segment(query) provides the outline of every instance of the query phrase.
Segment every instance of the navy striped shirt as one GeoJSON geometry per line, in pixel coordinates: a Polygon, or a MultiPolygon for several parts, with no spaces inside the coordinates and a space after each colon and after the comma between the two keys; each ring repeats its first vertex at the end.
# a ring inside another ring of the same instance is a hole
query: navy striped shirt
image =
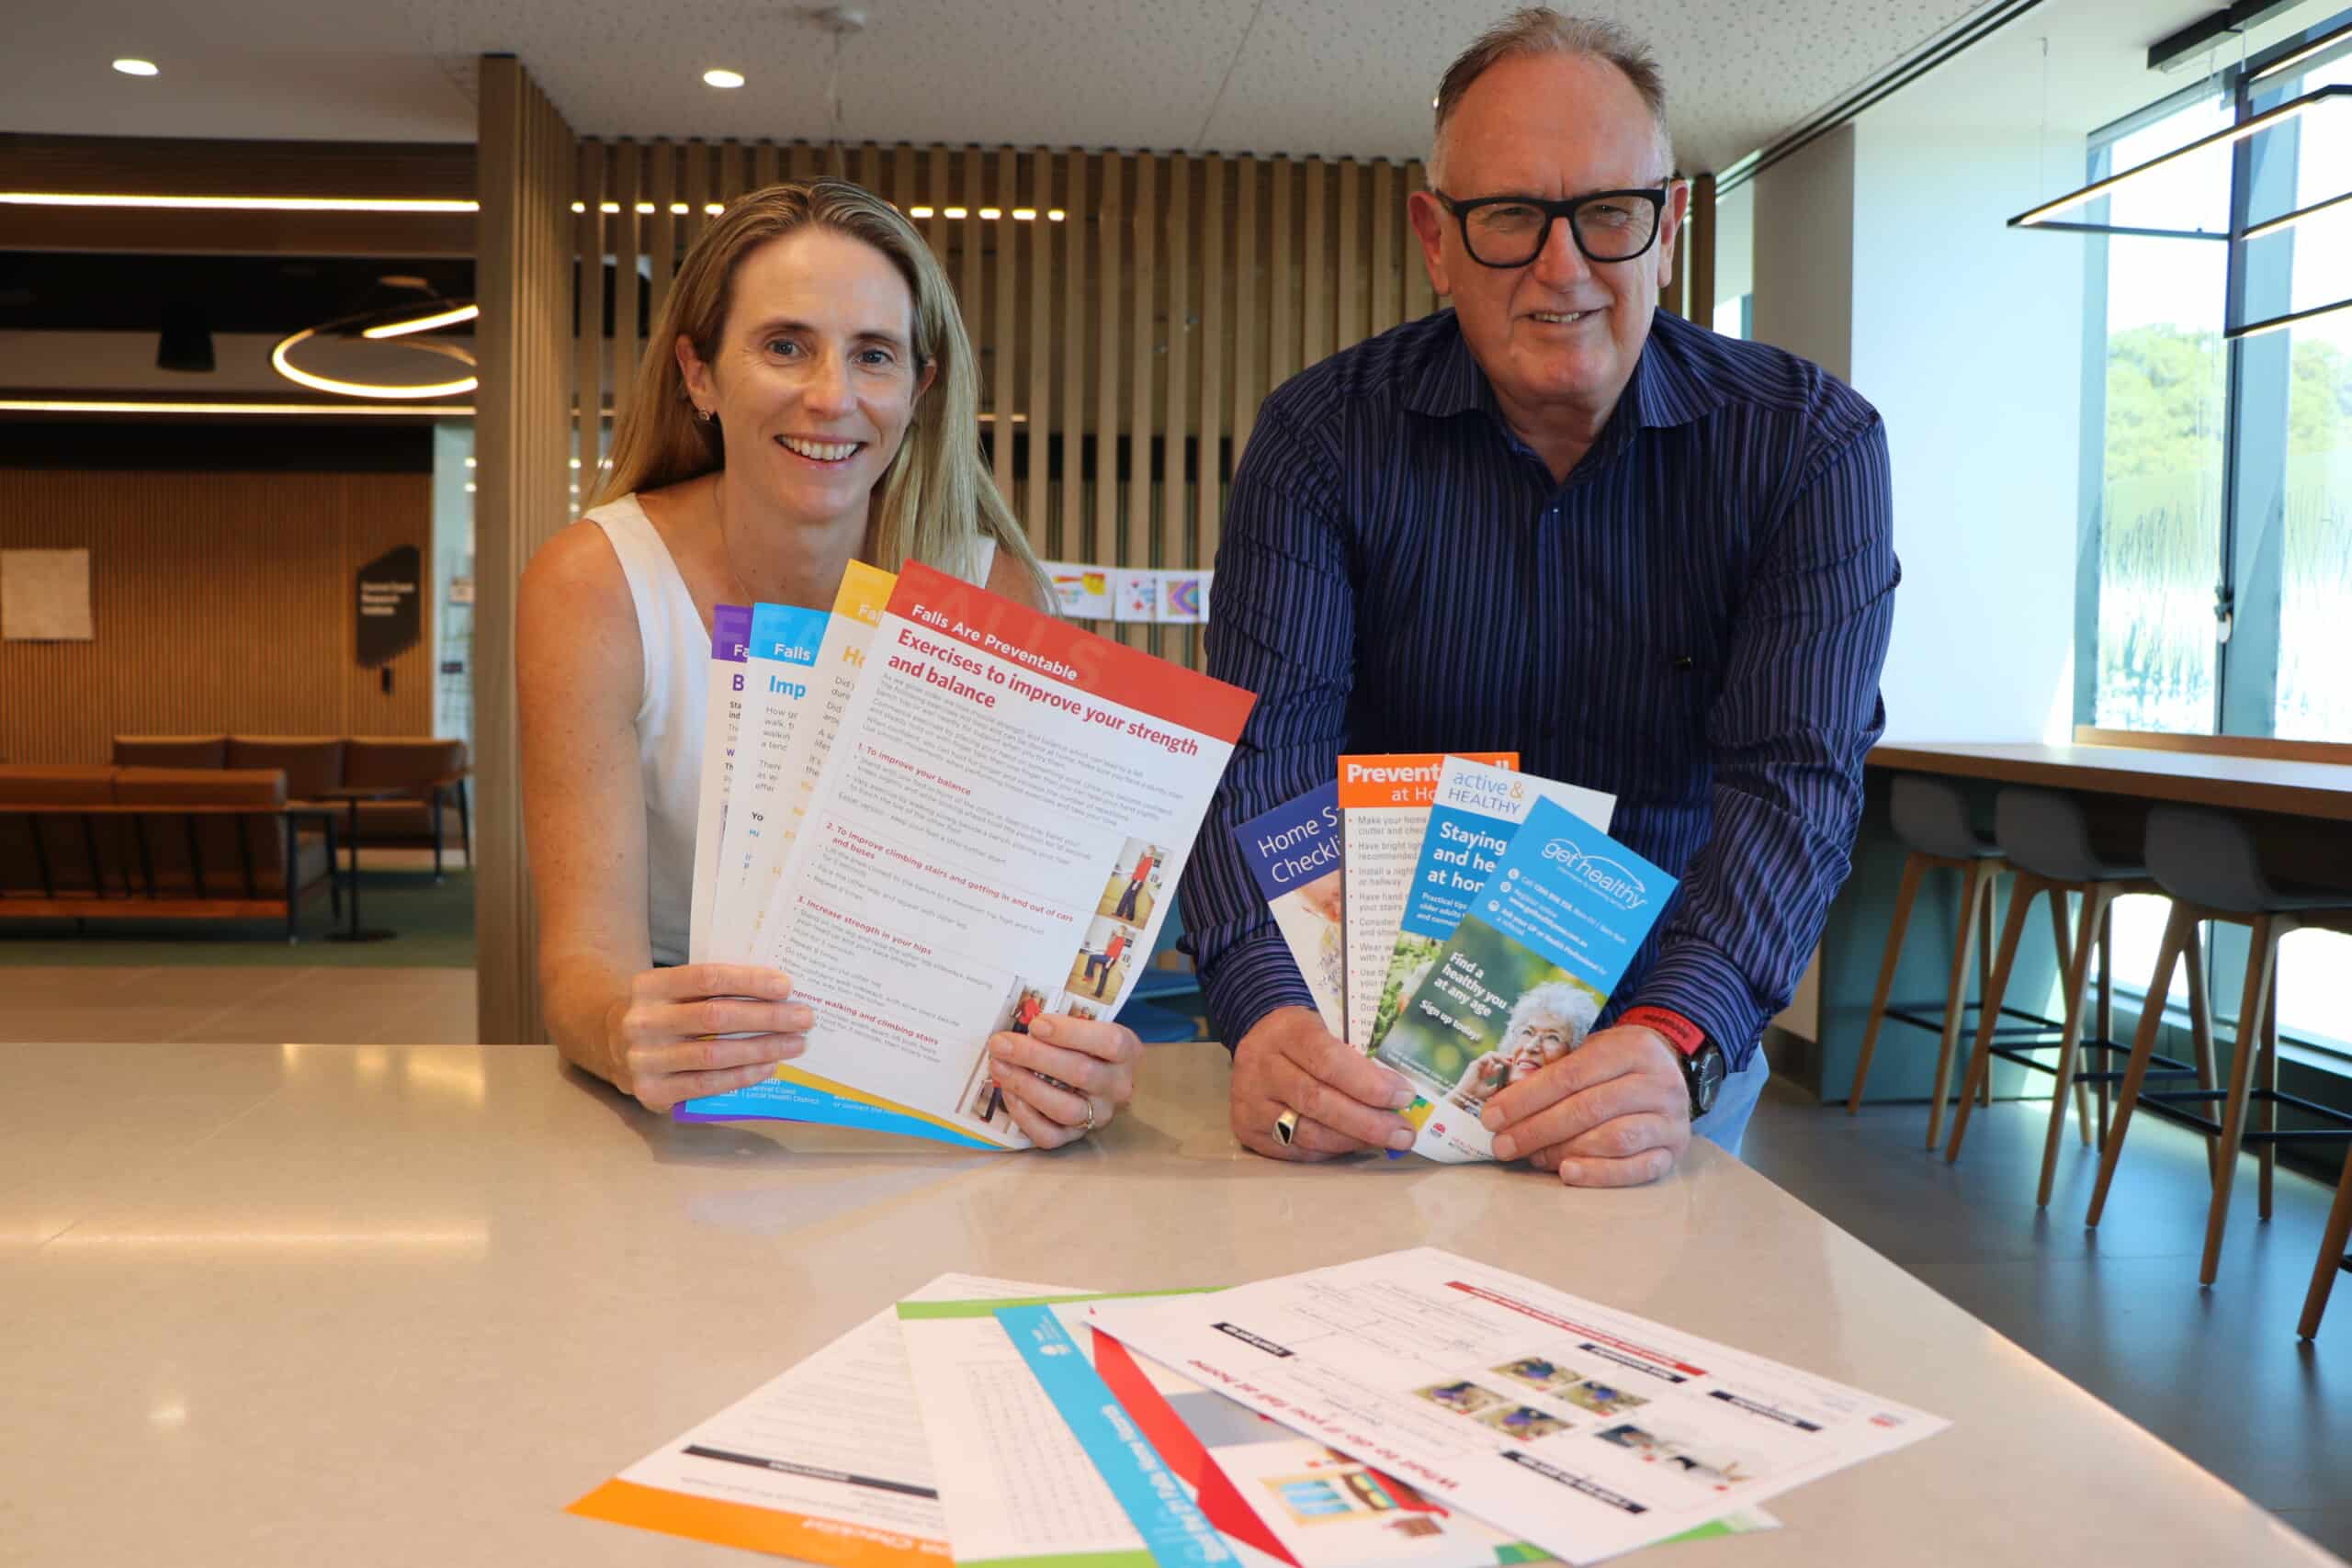
{"type": "Polygon", "coordinates": [[[1783,351],[1717,336],[1660,310],[1617,409],[1564,485],[1510,432],[1450,310],[1396,328],[1302,371],[1265,401],[1233,485],[1207,632],[1208,671],[1260,697],[1207,817],[1182,889],[1183,915],[1218,1038],[1234,1043],[1272,1008],[1313,1003],[1233,840],[1232,827],[1333,778],[1340,753],[1518,750],[1524,771],[1614,794],[1613,836],[1683,880],[1676,901],[1631,964],[1602,1021],[1633,1004],[1667,1007],[1702,1027],[1737,1067],[1751,1060],[1766,1021],[1788,1003],[1850,861],[1865,754],[1884,727],[1878,689],[1900,571],[1892,547],[1888,445],[1876,411],[1839,380],[1783,351]]]}

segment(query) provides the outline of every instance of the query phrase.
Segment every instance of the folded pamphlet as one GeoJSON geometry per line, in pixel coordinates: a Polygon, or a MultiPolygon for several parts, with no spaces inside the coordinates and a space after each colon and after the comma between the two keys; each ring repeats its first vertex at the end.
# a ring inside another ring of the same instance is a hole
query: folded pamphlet
{"type": "MultiPolygon", "coordinates": [[[[1369,1049],[1384,1010],[1393,1013],[1398,998],[1384,990],[1430,806],[1446,753],[1340,756],[1338,761],[1338,803],[1343,816],[1347,1036],[1350,1044],[1369,1049]]],[[[1516,752],[1463,753],[1462,756],[1504,768],[1517,768],[1516,752]]]]}
{"type": "Polygon", "coordinates": [[[1494,1158],[1491,1137],[1478,1119],[1487,1096],[1560,1060],[1579,1046],[1677,886],[1673,878],[1553,800],[1536,800],[1451,938],[1440,948],[1374,1055],[1412,1082],[1420,1095],[1403,1113],[1418,1129],[1415,1151],[1451,1163],[1494,1158]]]}
{"type": "Polygon", "coordinates": [[[1344,943],[1342,841],[1337,784],[1329,783],[1233,829],[1234,835],[1329,1032],[1345,1038],[1346,953],[1344,943]]]}
{"type": "MultiPolygon", "coordinates": [[[[1445,940],[1453,935],[1476,896],[1498,868],[1498,859],[1536,800],[1550,798],[1605,832],[1614,806],[1613,795],[1458,757],[1447,757],[1442,767],[1382,991],[1383,999],[1410,996],[1445,940]]],[[[1370,1043],[1375,1050],[1396,1015],[1391,1007],[1376,1018],[1370,1043]]]]}

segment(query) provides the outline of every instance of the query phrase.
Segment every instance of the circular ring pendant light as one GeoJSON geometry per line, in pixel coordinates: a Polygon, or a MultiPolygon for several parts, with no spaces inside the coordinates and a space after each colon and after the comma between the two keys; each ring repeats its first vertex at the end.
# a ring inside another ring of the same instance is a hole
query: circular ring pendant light
{"type": "Polygon", "coordinates": [[[474,355],[458,344],[424,339],[422,334],[477,319],[480,307],[472,302],[443,299],[428,299],[365,311],[293,333],[274,345],[270,358],[275,370],[292,382],[319,391],[349,397],[391,400],[423,400],[463,395],[478,388],[474,355]],[[295,363],[294,352],[311,340],[334,339],[348,344],[374,343],[414,337],[397,345],[398,350],[428,353],[458,361],[469,372],[460,378],[430,383],[359,381],[322,374],[295,363]]]}

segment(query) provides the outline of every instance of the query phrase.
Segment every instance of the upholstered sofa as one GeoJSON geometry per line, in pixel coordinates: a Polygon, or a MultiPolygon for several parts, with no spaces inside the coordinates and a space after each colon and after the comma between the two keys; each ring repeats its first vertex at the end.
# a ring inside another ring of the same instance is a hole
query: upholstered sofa
{"type": "MultiPolygon", "coordinates": [[[[415,847],[434,850],[435,876],[442,874],[445,846],[460,848],[471,865],[468,748],[462,739],[406,738],[201,735],[198,736],[117,736],[113,741],[113,761],[119,766],[146,765],[182,769],[279,769],[285,773],[289,802],[345,806],[327,796],[334,789],[379,787],[401,792],[391,798],[360,801],[357,809],[358,845],[364,848],[415,847]]],[[[338,818],[339,831],[347,832],[347,817],[338,818]]]]}
{"type": "Polygon", "coordinates": [[[288,803],[285,775],[277,770],[175,769],[94,765],[0,764],[0,918],[283,919],[288,942],[299,941],[300,908],[323,889],[333,916],[341,910],[333,860],[338,818],[327,808],[288,803]]]}

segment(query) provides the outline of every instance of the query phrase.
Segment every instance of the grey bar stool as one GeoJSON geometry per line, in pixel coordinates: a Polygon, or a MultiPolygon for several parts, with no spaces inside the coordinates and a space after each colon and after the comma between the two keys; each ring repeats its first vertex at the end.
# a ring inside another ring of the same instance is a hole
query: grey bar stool
{"type": "Polygon", "coordinates": [[[2150,811],[2146,840],[2147,867],[2175,902],[2118,1104],[2116,1126],[2103,1156],[2086,1224],[2098,1224],[2131,1119],[2141,1103],[2218,1138],[2200,1283],[2210,1286],[2216,1278],[2239,1151],[2249,1143],[2259,1151],[2259,1217],[2269,1219],[2277,1143],[2352,1138],[2352,1116],[2278,1090],[2277,1085],[2276,953],[2280,939],[2307,926],[2352,931],[2352,890],[2287,887],[2272,882],[2260,863],[2255,838],[2244,820],[2225,813],[2160,805],[2150,811]],[[2196,1091],[2144,1088],[2155,1029],[2175,965],[2184,952],[2195,953],[2195,925],[2210,919],[2246,925],[2251,934],[2227,1093],[2203,1083],[2196,1091]],[[2319,1128],[2278,1129],[2275,1121],[2280,1105],[2291,1106],[2326,1124],[2319,1128]],[[2224,1100],[2220,1122],[2195,1111],[2217,1098],[2224,1100]],[[2248,1110],[2258,1110],[2261,1127],[2248,1131],[2248,1110]]]}
{"type": "Polygon", "coordinates": [[[2119,1075],[2107,1069],[2108,1055],[2123,1049],[2111,1039],[2110,912],[2115,897],[2158,890],[2136,855],[2102,841],[2080,796],[2060,792],[2009,786],[1996,797],[1996,840],[2018,874],[1985,1008],[1986,1020],[2005,996],[2029,909],[2036,897],[2049,896],[2053,919],[2063,921],[2064,902],[2069,893],[2081,895],[2082,903],[2071,954],[2064,964],[2064,1022],[2054,1066],[2043,1064],[2030,1054],[2041,1046],[2003,1047],[1995,1040],[1989,1024],[1981,1024],[1947,1156],[1948,1163],[1957,1160],[1967,1131],[1972,1099],[1988,1077],[1994,1055],[2054,1076],[2055,1081],[2036,1205],[2048,1205],[2070,1093],[2084,1145],[2094,1143],[2084,1084],[2098,1087],[2098,1142],[2107,1142],[2108,1088],[2119,1075]],[[2099,956],[2096,1035],[2086,1035],[2090,962],[2095,946],[2099,956]],[[2099,1067],[2078,1073],[2078,1051],[2086,1048],[2101,1053],[2099,1067]]]}
{"type": "MultiPolygon", "coordinates": [[[[1893,780],[1890,803],[1893,828],[1908,851],[1849,1097],[1849,1115],[1858,1112],[1884,1019],[1941,1033],[1926,1140],[1928,1148],[1938,1145],[1962,1017],[1992,1004],[1986,967],[1992,953],[1993,893],[1998,877],[2011,870],[1996,845],[1973,828],[1964,791],[1949,780],[1905,773],[1893,780]],[[1921,884],[1928,872],[1940,867],[1961,873],[1957,931],[1944,998],[1940,1004],[1888,1002],[1901,950],[1921,884]],[[1964,1001],[1963,984],[1973,951],[1977,958],[1979,1003],[1964,1001]]],[[[1996,1025],[1996,1037],[2011,1039],[2055,1033],[2052,1021],[2015,1010],[1996,1010],[1985,1016],[2018,1019],[2025,1028],[1996,1025]]],[[[2053,907],[2053,925],[2062,967],[2066,957],[2064,928],[2053,907]]],[[[1989,1104],[1989,1078],[1983,1090],[1989,1104]]]]}

